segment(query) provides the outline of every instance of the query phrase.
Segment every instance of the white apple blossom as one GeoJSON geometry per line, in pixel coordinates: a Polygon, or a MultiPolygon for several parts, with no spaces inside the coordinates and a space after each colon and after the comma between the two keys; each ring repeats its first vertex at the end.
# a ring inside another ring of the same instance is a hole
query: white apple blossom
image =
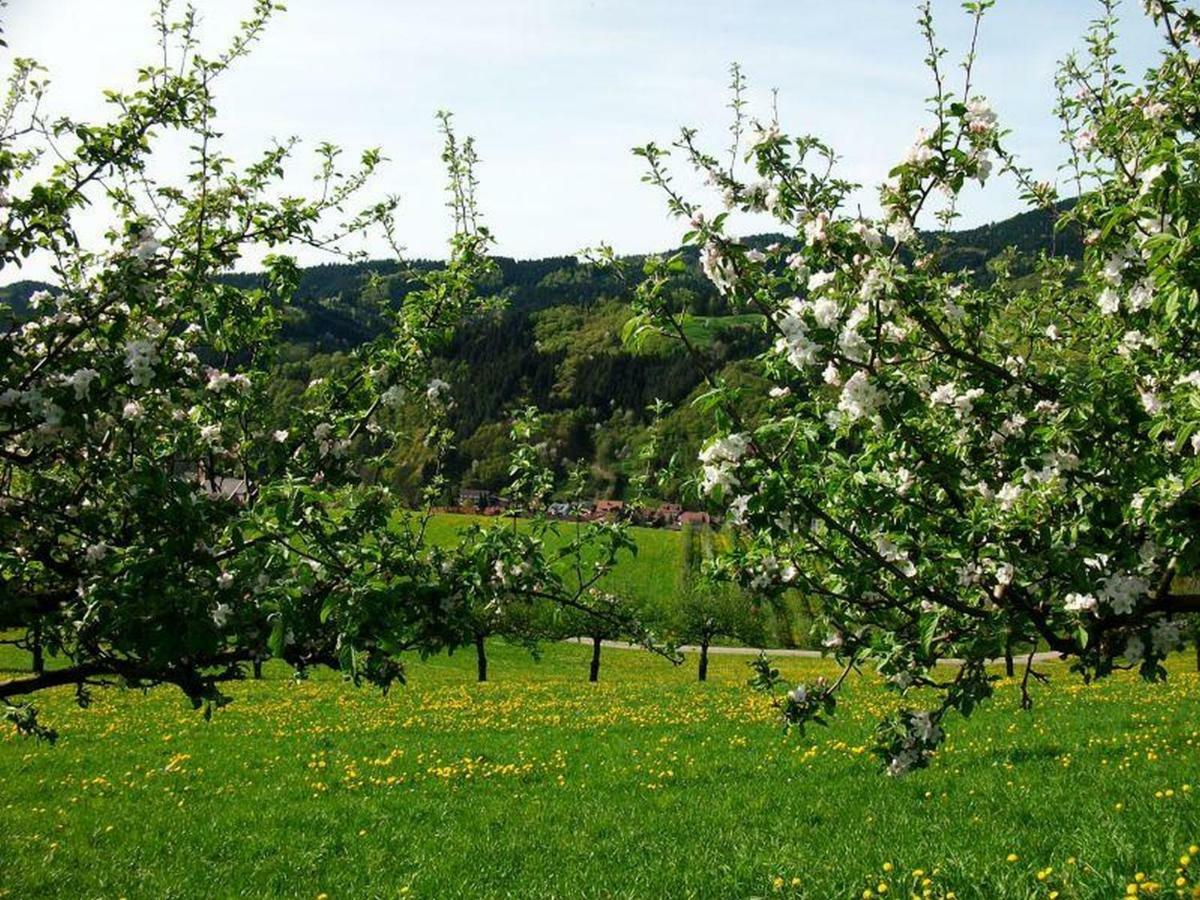
{"type": "Polygon", "coordinates": [[[812,313],[814,320],[819,327],[826,328],[831,328],[837,323],[840,313],[839,303],[835,299],[828,297],[821,297],[812,304],[812,313]]]}
{"type": "Polygon", "coordinates": [[[861,370],[855,372],[844,384],[839,400],[838,409],[851,421],[873,417],[884,403],[885,397],[882,391],[870,382],[866,374],[861,370]]]}
{"type": "Polygon", "coordinates": [[[920,165],[928,162],[934,158],[936,152],[931,145],[931,138],[926,128],[919,128],[912,145],[906,153],[903,161],[907,164],[913,164],[920,165]]]}
{"type": "Polygon", "coordinates": [[[703,493],[709,494],[719,488],[725,491],[740,484],[734,473],[734,468],[744,455],[749,447],[748,435],[735,433],[714,439],[700,451],[698,458],[702,465],[702,476],[701,489],[703,493]]]}
{"type": "Polygon", "coordinates": [[[139,259],[143,261],[149,260],[157,254],[163,245],[156,239],[153,228],[146,227],[138,236],[133,251],[134,255],[139,259]]]}
{"type": "Polygon", "coordinates": [[[866,222],[862,220],[856,220],[851,226],[851,231],[855,234],[871,249],[879,249],[882,245],[882,237],[879,232],[866,222]]]}
{"type": "Polygon", "coordinates": [[[1107,287],[1100,294],[1097,301],[1100,311],[1106,315],[1114,315],[1120,310],[1120,295],[1111,287],[1107,287]]]}
{"type": "Polygon", "coordinates": [[[887,226],[887,235],[899,244],[910,244],[916,242],[918,236],[916,231],[911,222],[907,218],[901,217],[890,220],[887,226]]]}
{"type": "Polygon", "coordinates": [[[1113,612],[1119,615],[1130,613],[1136,600],[1148,593],[1149,585],[1145,578],[1127,573],[1116,573],[1105,578],[1101,585],[1098,593],[1099,599],[1107,603],[1113,612]]]}
{"type": "Polygon", "coordinates": [[[1144,116],[1148,119],[1154,121],[1158,121],[1162,119],[1170,109],[1166,104],[1160,101],[1152,101],[1143,105],[1142,110],[1144,116]]]}
{"type": "Polygon", "coordinates": [[[134,339],[126,342],[125,347],[126,358],[125,365],[130,374],[131,383],[136,386],[147,386],[154,378],[154,366],[159,357],[158,349],[154,342],[146,339],[134,339]]]}
{"type": "Polygon", "coordinates": [[[709,242],[703,249],[701,255],[701,266],[704,273],[723,295],[728,293],[735,283],[737,275],[736,269],[733,263],[722,251],[720,246],[715,242],[709,242]]]}
{"type": "Polygon", "coordinates": [[[1067,594],[1064,600],[1064,609],[1071,612],[1094,612],[1098,605],[1098,599],[1092,594],[1088,593],[1084,594],[1072,592],[1067,594]]]}
{"type": "Polygon", "coordinates": [[[807,288],[810,293],[816,293],[826,286],[833,282],[836,277],[836,273],[831,271],[820,271],[812,274],[808,279],[807,284],[807,288]]]}
{"type": "Polygon", "coordinates": [[[1163,163],[1157,163],[1144,170],[1139,177],[1139,195],[1144,196],[1150,193],[1156,183],[1165,173],[1168,167],[1163,163]]]}
{"type": "Polygon", "coordinates": [[[1153,302],[1154,295],[1153,286],[1148,280],[1142,279],[1131,288],[1128,297],[1128,307],[1133,312],[1139,312],[1150,308],[1153,302]]]}
{"type": "Polygon", "coordinates": [[[738,526],[745,525],[747,521],[748,510],[748,506],[751,499],[750,495],[743,494],[735,498],[729,505],[729,520],[731,524],[738,526]]]}
{"type": "Polygon", "coordinates": [[[1023,489],[1018,483],[1010,482],[1005,484],[995,493],[995,499],[999,501],[1000,507],[1003,511],[1011,511],[1015,506],[1017,502],[1023,494],[1023,489]]]}
{"type": "Polygon", "coordinates": [[[80,400],[88,398],[92,382],[99,376],[99,372],[92,368],[79,368],[66,378],[64,383],[71,386],[74,390],[76,399],[80,400]]]}
{"type": "Polygon", "coordinates": [[[1183,627],[1182,623],[1164,618],[1158,618],[1151,627],[1151,650],[1157,656],[1164,656],[1178,649],[1183,642],[1183,627]]]}
{"type": "Polygon", "coordinates": [[[994,130],[998,121],[997,116],[985,99],[979,96],[968,101],[966,113],[964,119],[970,132],[974,134],[987,134],[994,130]]]}

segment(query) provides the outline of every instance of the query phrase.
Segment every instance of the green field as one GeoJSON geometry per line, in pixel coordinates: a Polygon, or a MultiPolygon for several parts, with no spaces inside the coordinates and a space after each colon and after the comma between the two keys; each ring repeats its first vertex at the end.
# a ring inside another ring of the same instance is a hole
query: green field
{"type": "MultiPolygon", "coordinates": [[[[680,669],[640,651],[606,651],[600,684],[586,684],[586,649],[552,644],[538,665],[514,647],[493,646],[493,683],[475,684],[469,654],[413,664],[410,685],[386,696],[346,686],[330,672],[298,683],[271,665],[266,680],[232,685],[235,702],[206,721],[169,688],[141,693],[100,692],[91,710],[75,709],[68,689],[43,697],[46,719],[62,733],[55,747],[0,733],[0,896],[13,897],[545,897],[853,897],[874,895],[979,898],[1120,897],[1130,884],[1176,897],[1175,880],[1183,877],[1190,897],[1200,860],[1179,871],[1181,855],[1200,840],[1200,685],[1183,656],[1174,662],[1170,683],[1146,687],[1125,675],[1085,688],[1057,665],[1031,713],[1019,713],[1013,682],[967,724],[959,721],[930,769],[897,781],[882,776],[867,751],[874,716],[894,702],[870,678],[849,681],[845,708],[832,728],[784,738],[761,698],[745,690],[746,657],[717,656],[708,685],[694,683],[693,659],[680,669]]],[[[789,677],[830,670],[822,661],[782,660],[789,677]]],[[[6,650],[0,669],[26,664],[6,650]]]]}
{"type": "Polygon", "coordinates": [[[723,316],[688,316],[683,324],[683,330],[689,341],[695,346],[709,346],[728,334],[742,330],[765,331],[766,325],[764,317],[758,314],[738,314],[723,316]]]}
{"type": "MultiPolygon", "coordinates": [[[[653,607],[661,608],[674,602],[681,582],[681,535],[679,531],[634,527],[629,530],[638,547],[637,555],[622,554],[618,565],[605,581],[606,589],[625,592],[653,607]]],[[[430,542],[441,545],[451,545],[462,530],[475,523],[493,526],[505,521],[491,517],[449,514],[440,514],[432,517],[427,534],[430,542]]],[[[556,524],[564,544],[572,537],[575,527],[574,523],[564,521],[556,524]]],[[[524,523],[518,522],[518,527],[524,527],[524,523]]]]}
{"type": "MultiPolygon", "coordinates": [[[[656,528],[631,527],[630,533],[638,548],[636,556],[623,552],[614,570],[599,584],[602,588],[631,599],[639,610],[641,619],[651,626],[658,626],[679,601],[683,585],[682,553],[682,535],[680,531],[656,528]]],[[[809,646],[810,617],[798,598],[788,595],[781,603],[786,615],[778,617],[769,611],[765,617],[768,645],[777,647],[809,646]]],[[[514,521],[474,515],[438,514],[431,518],[427,533],[430,542],[444,546],[453,544],[461,531],[474,523],[489,525],[514,521]]],[[[560,542],[564,543],[571,538],[576,525],[566,521],[556,523],[560,542]]],[[[716,644],[737,643],[727,638],[717,638],[716,644]]],[[[523,521],[516,520],[516,527],[527,527],[523,521]]],[[[553,537],[548,542],[552,548],[557,544],[553,537]]]]}

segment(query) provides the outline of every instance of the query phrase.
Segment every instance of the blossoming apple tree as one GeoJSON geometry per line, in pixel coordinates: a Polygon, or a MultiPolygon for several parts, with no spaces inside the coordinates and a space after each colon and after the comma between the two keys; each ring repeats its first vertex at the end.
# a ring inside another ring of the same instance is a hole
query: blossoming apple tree
{"type": "MultiPolygon", "coordinates": [[[[299,277],[288,250],[304,246],[351,253],[348,242],[373,229],[393,239],[395,199],[361,200],[382,158],[374,149],[348,168],[333,145],[319,146],[315,197],[290,195],[283,182],[296,142],[276,145],[242,168],[222,153],[213,91],[225,72],[248,51],[280,7],[258,0],[230,46],[218,56],[202,55],[191,10],[173,22],[169,2],[158,9],[162,62],[141,70],[136,91],[108,94],[113,119],[101,125],[45,116],[46,84],[34,62],[17,59],[0,116],[0,268],[8,272],[30,257],[50,261],[55,285],[0,319],[0,629],[29,635],[52,663],[41,671],[0,681],[0,712],[24,731],[52,737],[25,698],[48,687],[73,686],[82,704],[93,686],[174,684],[206,711],[226,701],[218,685],[243,676],[245,663],[274,655],[299,670],[321,663],[385,688],[403,677],[401,651],[433,652],[462,642],[461,611],[471,590],[498,597],[577,602],[582,588],[567,583],[547,558],[538,530],[481,532],[455,548],[431,548],[426,537],[429,513],[406,513],[369,475],[398,439],[389,408],[422,406],[423,436],[437,456],[450,444],[445,412],[453,390],[431,370],[431,352],[463,318],[484,307],[475,286],[487,271],[488,232],[477,223],[473,145],[456,139],[447,115],[442,118],[455,232],[447,265],[417,276],[400,303],[380,310],[392,326],[335,376],[309,384],[284,421],[273,419],[267,391],[279,323],[299,277]],[[266,254],[261,284],[246,289],[220,277],[249,254],[266,254]],[[174,182],[160,170],[158,149],[167,138],[190,149],[186,172],[174,182]],[[98,244],[88,240],[89,210],[108,209],[112,224],[98,244]]],[[[628,542],[617,528],[580,538],[603,568],[628,542]]]]}
{"type": "MultiPolygon", "coordinates": [[[[746,123],[738,94],[733,152],[718,156],[704,150],[689,129],[669,149],[651,143],[638,151],[674,214],[689,223],[684,240],[716,287],[738,311],[758,313],[775,342],[758,363],[773,383],[768,421],[751,427],[739,414],[738,392],[711,373],[708,396],[718,429],[702,451],[699,489],[746,529],[751,541],[730,560],[741,580],[763,592],[797,589],[821,600],[827,645],[850,669],[870,663],[907,702],[878,727],[878,752],[893,775],[925,765],[941,739],[948,710],[967,713],[993,690],[986,663],[1013,641],[1030,648],[1022,685],[1025,702],[1038,648],[1066,656],[1085,679],[1135,667],[1149,680],[1166,677],[1162,659],[1180,643],[1182,618],[1200,598],[1178,590],[1178,577],[1196,571],[1200,456],[1200,193],[1196,129],[1200,116],[1200,16],[1182,3],[1150,0],[1145,9],[1164,36],[1159,63],[1137,82],[1118,66],[1112,4],[1105,4],[1082,53],[1064,62],[1058,81],[1068,177],[1079,202],[1060,206],[1052,186],[1034,181],[1006,150],[1006,132],[974,79],[975,38],[957,74],[949,71],[926,3],[919,10],[933,84],[928,123],[879,189],[883,216],[872,220],[846,207],[853,185],[837,176],[835,152],[815,137],[784,135],[776,121],[746,123]],[[948,225],[961,192],[1003,176],[1015,178],[1030,202],[1061,211],[1059,227],[1081,229],[1087,249],[1081,265],[1043,253],[1033,279],[1019,280],[1003,266],[990,273],[953,270],[938,236],[918,227],[937,205],[936,222],[948,225]],[[769,213],[789,237],[764,250],[753,249],[728,232],[730,211],[769,213]],[[680,193],[670,165],[680,156],[720,195],[716,212],[680,193]],[[741,156],[749,177],[730,164],[741,156]]],[[[685,264],[681,255],[648,261],[632,332],[657,331],[689,344],[682,313],[670,301],[671,276],[685,264]]],[[[799,726],[832,710],[838,682],[799,686],[776,698],[786,723],[799,726]]],[[[779,676],[763,661],[755,674],[759,687],[776,690],[779,676]]],[[[988,2],[965,3],[977,36],[988,2]]]]}

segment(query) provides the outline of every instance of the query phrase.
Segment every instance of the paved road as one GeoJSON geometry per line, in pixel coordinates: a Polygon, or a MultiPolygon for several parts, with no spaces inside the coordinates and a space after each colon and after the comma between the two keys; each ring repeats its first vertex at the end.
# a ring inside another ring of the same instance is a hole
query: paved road
{"type": "MultiPolygon", "coordinates": [[[[792,657],[817,659],[828,655],[820,651],[784,648],[765,650],[769,657],[792,657]]],[[[762,651],[758,648],[721,646],[710,646],[708,651],[710,655],[733,655],[756,656],[762,651]]],[[[637,650],[644,649],[639,645],[615,640],[602,640],[602,647],[609,649],[624,650],[637,650]]],[[[1034,655],[1034,662],[1041,663],[1060,659],[1059,654],[1051,652],[1042,652],[1034,655]]],[[[701,647],[693,645],[683,645],[676,649],[685,654],[698,654],[701,647]]],[[[961,665],[962,659],[940,659],[941,664],[961,665]]],[[[569,642],[590,644],[591,640],[587,638],[573,638],[569,642]]],[[[1018,654],[1013,658],[1018,665],[1024,662],[1026,655],[1018,654]]],[[[988,661],[992,665],[1004,665],[1003,657],[988,661]]]]}

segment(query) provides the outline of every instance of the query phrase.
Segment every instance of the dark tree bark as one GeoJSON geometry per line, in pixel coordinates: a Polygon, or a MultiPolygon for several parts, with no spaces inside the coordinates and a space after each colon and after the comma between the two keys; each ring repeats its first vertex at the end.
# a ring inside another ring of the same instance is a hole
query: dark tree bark
{"type": "Polygon", "coordinates": [[[34,674],[42,675],[45,671],[44,654],[42,642],[42,627],[40,617],[33,622],[31,643],[32,663],[32,670],[34,674]]]}
{"type": "Polygon", "coordinates": [[[486,682],[488,674],[488,664],[485,645],[485,636],[481,634],[475,634],[475,643],[477,655],[477,678],[478,682],[486,682]]]}
{"type": "Polygon", "coordinates": [[[589,674],[589,682],[597,682],[600,668],[601,650],[602,638],[594,635],[592,639],[593,649],[589,674]]]}
{"type": "Polygon", "coordinates": [[[1011,678],[1015,672],[1014,663],[1012,642],[1011,638],[1006,640],[1004,656],[1006,675],[1011,678]]]}
{"type": "Polygon", "coordinates": [[[262,670],[263,662],[260,657],[255,657],[252,662],[253,678],[256,680],[262,680],[262,670]]]}
{"type": "Polygon", "coordinates": [[[701,640],[699,664],[698,680],[704,683],[707,679],[709,638],[705,637],[701,640]]]}

